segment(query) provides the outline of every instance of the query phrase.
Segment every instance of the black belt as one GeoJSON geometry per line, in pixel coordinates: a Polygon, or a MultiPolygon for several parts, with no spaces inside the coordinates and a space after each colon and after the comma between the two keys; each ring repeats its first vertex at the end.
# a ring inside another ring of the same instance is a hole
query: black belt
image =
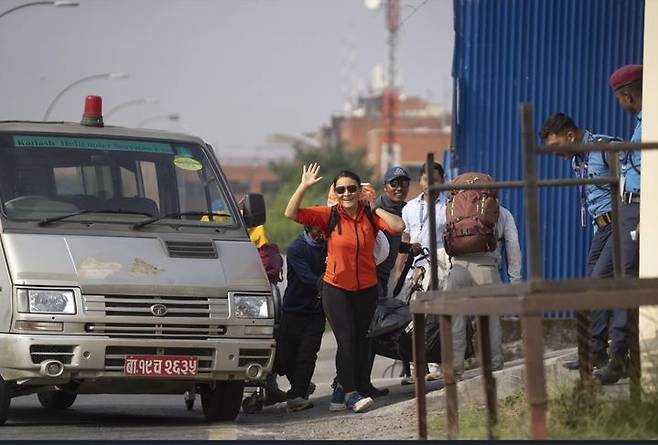
{"type": "Polygon", "coordinates": [[[637,193],[631,192],[624,192],[622,196],[622,201],[627,204],[636,203],[640,203],[640,194],[638,191],[637,193]]]}
{"type": "Polygon", "coordinates": [[[594,220],[598,228],[601,229],[612,223],[612,216],[611,212],[607,212],[603,214],[598,216],[597,216],[594,220]]]}

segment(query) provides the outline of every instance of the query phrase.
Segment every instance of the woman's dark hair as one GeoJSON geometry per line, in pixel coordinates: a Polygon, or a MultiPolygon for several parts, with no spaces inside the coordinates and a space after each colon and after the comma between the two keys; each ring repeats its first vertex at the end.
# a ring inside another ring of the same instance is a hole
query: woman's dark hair
{"type": "Polygon", "coordinates": [[[342,170],[344,171],[341,171],[334,177],[333,182],[333,186],[335,187],[338,180],[341,178],[345,177],[350,178],[356,181],[360,188],[361,181],[358,175],[355,173],[351,171],[347,170],[342,170]]]}

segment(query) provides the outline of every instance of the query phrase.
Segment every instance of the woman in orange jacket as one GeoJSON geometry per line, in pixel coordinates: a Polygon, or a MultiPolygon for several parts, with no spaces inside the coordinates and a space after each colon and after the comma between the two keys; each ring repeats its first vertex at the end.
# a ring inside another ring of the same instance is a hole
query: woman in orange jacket
{"type": "MultiPolygon", "coordinates": [[[[368,203],[360,202],[361,180],[354,172],[342,171],[334,179],[332,184],[338,198],[337,210],[338,220],[331,233],[325,233],[328,240],[327,249],[327,267],[323,277],[322,296],[324,310],[337,342],[336,366],[339,384],[335,386],[330,409],[334,411],[348,408],[355,412],[364,411],[373,404],[373,400],[359,393],[370,381],[366,364],[368,353],[367,332],[375,310],[378,295],[375,259],[373,253],[377,229],[399,235],[405,228],[401,218],[378,207],[369,217],[368,203]]],[[[321,180],[318,176],[320,165],[313,163],[308,168],[304,166],[300,184],[292,196],[285,210],[285,216],[303,225],[316,226],[327,232],[332,207],[322,207],[300,208],[306,190],[321,180]]]]}

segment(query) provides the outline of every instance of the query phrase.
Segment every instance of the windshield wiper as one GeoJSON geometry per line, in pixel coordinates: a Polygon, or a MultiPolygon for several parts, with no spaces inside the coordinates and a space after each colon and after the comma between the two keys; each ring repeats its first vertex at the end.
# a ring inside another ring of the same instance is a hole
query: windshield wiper
{"type": "Polygon", "coordinates": [[[203,216],[214,217],[214,216],[231,217],[231,215],[227,213],[217,212],[204,212],[190,211],[188,212],[178,212],[156,217],[153,217],[136,224],[131,227],[134,229],[138,229],[158,221],[165,219],[175,218],[179,218],[185,216],[197,216],[201,217],[203,216]]]}
{"type": "Polygon", "coordinates": [[[38,222],[38,226],[44,226],[54,222],[60,221],[66,219],[83,214],[94,213],[121,214],[131,214],[151,216],[150,214],[145,212],[131,211],[108,209],[100,210],[84,209],[72,213],[44,219],[38,222]]]}

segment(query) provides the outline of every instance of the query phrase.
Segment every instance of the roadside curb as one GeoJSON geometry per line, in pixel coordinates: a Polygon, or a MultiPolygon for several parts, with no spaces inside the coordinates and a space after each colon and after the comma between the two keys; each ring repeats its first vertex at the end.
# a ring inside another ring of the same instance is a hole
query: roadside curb
{"type": "MultiPolygon", "coordinates": [[[[546,353],[544,362],[546,385],[548,389],[557,384],[569,383],[578,379],[578,373],[565,368],[561,365],[566,361],[575,359],[577,351],[575,347],[546,353]]],[[[497,398],[501,400],[509,396],[525,390],[526,374],[523,358],[507,363],[504,369],[493,373],[496,382],[497,398]]],[[[460,409],[475,405],[481,405],[485,403],[482,377],[478,368],[465,372],[463,381],[457,383],[458,404],[460,409]]],[[[429,392],[426,396],[428,418],[445,410],[445,388],[429,392]]],[[[415,411],[416,398],[376,409],[378,413],[384,414],[388,411],[398,411],[402,408],[415,411]]]]}

